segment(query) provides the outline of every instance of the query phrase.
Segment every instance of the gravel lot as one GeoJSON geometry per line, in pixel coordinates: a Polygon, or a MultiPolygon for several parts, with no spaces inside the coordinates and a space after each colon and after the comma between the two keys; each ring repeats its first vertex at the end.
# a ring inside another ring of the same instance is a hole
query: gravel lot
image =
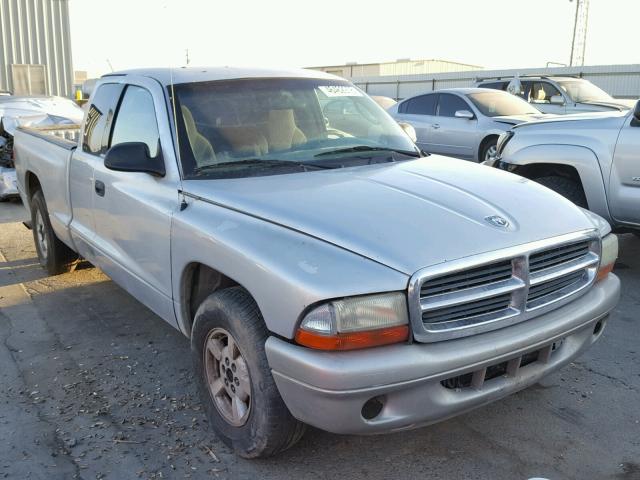
{"type": "Polygon", "coordinates": [[[19,223],[24,214],[21,204],[5,203],[0,204],[0,435],[0,478],[41,479],[231,478],[236,479],[419,478],[515,480],[541,476],[550,479],[640,479],[640,239],[628,234],[621,236],[621,256],[616,270],[623,282],[623,297],[600,342],[575,362],[535,386],[499,402],[432,427],[385,436],[367,437],[337,436],[310,428],[298,447],[272,460],[248,461],[237,458],[210,432],[196,395],[191,372],[188,341],[89,264],[69,274],[48,278],[38,265],[30,232],[19,223]]]}

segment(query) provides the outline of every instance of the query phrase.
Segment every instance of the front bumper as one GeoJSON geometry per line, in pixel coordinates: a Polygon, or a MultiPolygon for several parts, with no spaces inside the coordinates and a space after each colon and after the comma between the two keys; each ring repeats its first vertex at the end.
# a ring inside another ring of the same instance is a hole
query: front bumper
{"type": "Polygon", "coordinates": [[[608,314],[616,305],[620,294],[620,282],[614,274],[595,284],[587,294],[560,308],[522,323],[498,330],[464,338],[427,344],[404,344],[347,352],[324,352],[301,347],[271,336],[266,343],[266,354],[279,391],[291,413],[301,421],[330,432],[350,434],[372,434],[414,428],[443,420],[494,401],[535,383],[551,372],[571,361],[597,340],[601,334],[608,314]],[[383,407],[374,418],[365,419],[362,414],[363,406],[373,397],[383,407]],[[441,382],[460,378],[471,379],[470,385],[459,388],[447,388],[441,382]],[[499,371],[504,366],[505,372],[491,378],[491,372],[499,371]]]}

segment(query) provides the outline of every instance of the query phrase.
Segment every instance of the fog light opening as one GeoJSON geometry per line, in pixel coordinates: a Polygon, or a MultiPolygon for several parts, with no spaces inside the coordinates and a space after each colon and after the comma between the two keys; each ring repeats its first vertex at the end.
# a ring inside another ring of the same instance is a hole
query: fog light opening
{"type": "Polygon", "coordinates": [[[603,330],[604,326],[604,320],[600,320],[594,325],[593,335],[597,335],[603,330]]]}
{"type": "Polygon", "coordinates": [[[369,421],[374,419],[381,413],[384,406],[384,397],[378,396],[379,397],[374,397],[368,400],[362,407],[361,414],[364,419],[369,421]]]}

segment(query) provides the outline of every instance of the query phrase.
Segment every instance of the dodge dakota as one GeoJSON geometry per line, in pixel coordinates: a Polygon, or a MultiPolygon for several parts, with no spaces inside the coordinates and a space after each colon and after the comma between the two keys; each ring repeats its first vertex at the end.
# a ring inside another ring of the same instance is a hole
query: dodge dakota
{"type": "Polygon", "coordinates": [[[211,68],[133,70],[105,75],[97,83],[81,125],[75,133],[21,127],[14,138],[19,193],[31,212],[33,234],[39,261],[50,274],[64,272],[81,257],[98,267],[151,310],[190,339],[196,381],[212,429],[242,457],[271,456],[295,444],[308,424],[336,433],[367,434],[396,431],[433,423],[491,402],[533,384],[579,355],[599,338],[619,295],[619,279],[611,273],[617,254],[617,240],[607,222],[536,183],[504,171],[437,156],[424,157],[401,126],[361,90],[345,80],[322,72],[211,68]],[[342,115],[326,115],[325,108],[338,98],[344,106],[342,115]]]}

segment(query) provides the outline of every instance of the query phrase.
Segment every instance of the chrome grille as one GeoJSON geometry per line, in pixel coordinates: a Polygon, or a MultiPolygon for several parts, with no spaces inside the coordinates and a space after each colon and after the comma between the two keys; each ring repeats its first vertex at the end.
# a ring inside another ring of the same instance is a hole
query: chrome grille
{"type": "Polygon", "coordinates": [[[421,297],[453,292],[480,285],[508,279],[512,276],[512,267],[510,259],[493,265],[480,267],[459,273],[444,276],[423,284],[421,288],[421,297]]]}
{"type": "Polygon", "coordinates": [[[564,236],[512,248],[495,253],[486,254],[445,263],[419,271],[412,277],[409,290],[411,317],[416,341],[429,342],[460,337],[494,329],[520,322],[566,303],[572,297],[593,283],[599,262],[600,241],[596,233],[588,231],[564,236]]]}

